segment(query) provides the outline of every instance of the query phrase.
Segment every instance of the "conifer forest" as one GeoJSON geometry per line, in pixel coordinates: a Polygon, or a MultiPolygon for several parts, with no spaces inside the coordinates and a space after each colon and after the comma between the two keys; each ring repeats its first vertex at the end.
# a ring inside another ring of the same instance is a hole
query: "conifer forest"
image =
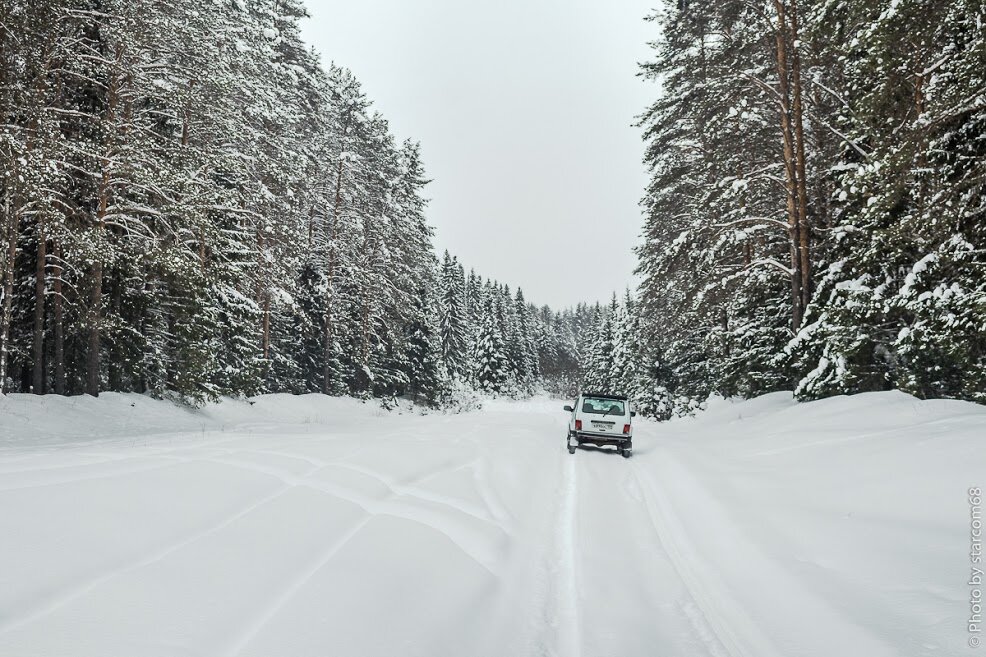
{"type": "Polygon", "coordinates": [[[655,0],[651,56],[636,73],[652,83],[653,105],[638,108],[650,183],[643,195],[637,283],[572,308],[550,308],[524,296],[524,281],[492,281],[449,252],[436,253],[428,221],[426,168],[418,143],[398,140],[347,68],[322,62],[300,37],[301,0],[0,0],[0,382],[6,392],[67,395],[136,392],[198,404],[219,397],[281,392],[411,399],[437,407],[467,407],[480,392],[523,397],[543,390],[563,396],[584,390],[626,392],[644,414],[663,419],[690,412],[713,395],[748,397],[786,389],[803,399],[897,388],[921,398],[986,399],[986,5],[978,0],[655,0]]]}

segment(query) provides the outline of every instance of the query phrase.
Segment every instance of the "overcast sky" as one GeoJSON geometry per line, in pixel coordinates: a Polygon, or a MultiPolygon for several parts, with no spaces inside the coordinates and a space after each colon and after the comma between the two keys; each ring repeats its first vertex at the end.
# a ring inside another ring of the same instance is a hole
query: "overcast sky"
{"type": "Polygon", "coordinates": [[[439,253],[446,248],[478,273],[524,289],[528,301],[560,307],[583,301],[607,300],[613,290],[620,292],[631,282],[642,219],[638,203],[646,183],[639,130],[631,125],[657,93],[654,86],[636,77],[637,63],[649,57],[646,41],[655,39],[654,25],[643,22],[655,0],[501,0],[490,4],[448,0],[305,0],[312,18],[304,22],[304,38],[322,53],[323,60],[351,68],[398,138],[420,140],[428,176],[429,215],[439,253]]]}

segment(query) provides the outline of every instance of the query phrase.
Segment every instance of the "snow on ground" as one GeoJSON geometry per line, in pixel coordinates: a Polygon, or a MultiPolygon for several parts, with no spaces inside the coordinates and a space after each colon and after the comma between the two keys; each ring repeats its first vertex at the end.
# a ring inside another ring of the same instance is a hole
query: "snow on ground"
{"type": "Polygon", "coordinates": [[[13,396],[0,399],[0,656],[17,656],[491,656],[621,657],[662,655],[870,657],[965,654],[969,611],[969,487],[986,485],[986,408],[962,402],[921,402],[900,393],[878,393],[798,405],[781,393],[741,403],[719,402],[698,417],[665,424],[638,423],[633,459],[587,448],[570,457],[564,447],[565,415],[556,401],[496,402],[477,412],[455,416],[388,413],[353,400],[275,395],[193,411],[132,395],[105,394],[98,399],[13,396]]]}

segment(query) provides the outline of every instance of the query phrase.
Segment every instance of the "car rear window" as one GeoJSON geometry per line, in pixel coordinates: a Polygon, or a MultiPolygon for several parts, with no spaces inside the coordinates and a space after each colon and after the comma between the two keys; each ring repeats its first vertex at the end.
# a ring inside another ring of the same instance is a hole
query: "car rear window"
{"type": "Polygon", "coordinates": [[[582,399],[582,413],[598,414],[625,415],[625,402],[620,400],[593,398],[587,397],[582,399]]]}

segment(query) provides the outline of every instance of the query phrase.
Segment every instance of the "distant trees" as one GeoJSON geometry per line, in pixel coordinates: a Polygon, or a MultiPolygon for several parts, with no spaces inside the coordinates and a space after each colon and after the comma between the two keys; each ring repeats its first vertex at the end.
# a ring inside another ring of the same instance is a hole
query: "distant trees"
{"type": "Polygon", "coordinates": [[[645,198],[645,240],[639,248],[641,284],[639,315],[649,361],[657,354],[675,376],[669,383],[674,398],[700,401],[712,393],[750,395],[794,387],[801,398],[896,387],[926,398],[944,396],[986,401],[986,332],[982,324],[986,301],[984,197],[986,160],[983,138],[986,123],[984,5],[966,0],[833,2],[806,0],[728,0],[716,3],[667,2],[651,19],[661,26],[652,61],[643,66],[643,76],[661,81],[661,96],[642,117],[652,179],[645,198]]]}
{"type": "Polygon", "coordinates": [[[615,295],[607,306],[581,304],[572,311],[561,313],[554,319],[555,329],[561,335],[575,335],[574,344],[563,340],[555,344],[562,350],[573,349],[562,358],[554,356],[550,365],[555,368],[568,363],[573,363],[563,376],[545,377],[549,388],[557,394],[573,395],[579,392],[594,392],[624,394],[630,398],[636,411],[661,420],[690,411],[696,406],[690,398],[673,396],[672,390],[676,388],[674,375],[660,353],[653,351],[640,330],[640,305],[628,289],[621,302],[615,295]]]}
{"type": "Polygon", "coordinates": [[[513,296],[509,287],[494,281],[485,281],[473,273],[467,279],[462,265],[446,252],[440,269],[438,314],[443,369],[449,380],[466,382],[475,388],[491,392],[518,395],[530,395],[542,386],[542,365],[555,359],[557,351],[548,346],[552,341],[545,328],[544,317],[554,317],[550,309],[539,310],[526,302],[521,288],[513,296]]]}

